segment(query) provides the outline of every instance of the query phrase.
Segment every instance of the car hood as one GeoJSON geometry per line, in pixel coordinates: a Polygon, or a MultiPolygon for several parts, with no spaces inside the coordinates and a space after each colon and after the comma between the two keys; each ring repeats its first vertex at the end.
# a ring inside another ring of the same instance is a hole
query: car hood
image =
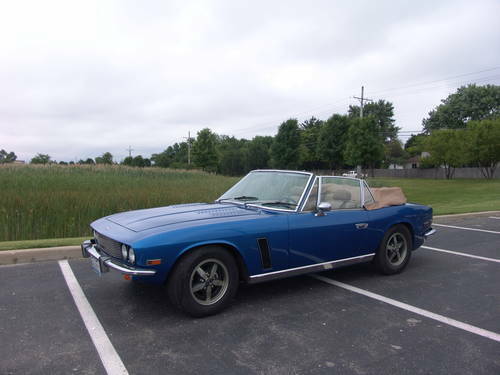
{"type": "Polygon", "coordinates": [[[212,204],[200,203],[184,204],[132,211],[115,214],[105,218],[112,222],[135,232],[145,231],[154,228],[183,223],[217,219],[234,217],[238,217],[258,214],[257,210],[231,204],[216,203],[212,204]]]}

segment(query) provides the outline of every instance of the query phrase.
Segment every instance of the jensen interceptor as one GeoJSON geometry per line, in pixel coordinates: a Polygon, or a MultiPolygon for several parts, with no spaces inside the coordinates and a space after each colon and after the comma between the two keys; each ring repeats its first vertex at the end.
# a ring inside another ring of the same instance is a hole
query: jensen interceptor
{"type": "Polygon", "coordinates": [[[111,269],[122,273],[126,279],[165,285],[169,297],[174,306],[193,316],[198,317],[217,313],[230,304],[241,282],[254,283],[301,274],[322,271],[359,262],[371,261],[383,274],[397,274],[407,266],[412,252],[422,245],[425,238],[435,232],[432,228],[432,208],[400,200],[383,202],[384,198],[377,198],[363,179],[335,176],[316,176],[309,172],[276,170],[255,170],[248,174],[213,203],[191,203],[119,213],[96,220],[91,225],[95,237],[82,243],[82,254],[90,259],[94,269],[99,275],[111,269]]]}

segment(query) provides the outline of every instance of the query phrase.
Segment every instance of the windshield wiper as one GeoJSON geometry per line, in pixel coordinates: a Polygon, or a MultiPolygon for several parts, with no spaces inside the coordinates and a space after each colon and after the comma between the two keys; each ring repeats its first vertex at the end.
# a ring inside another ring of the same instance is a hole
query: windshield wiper
{"type": "Polygon", "coordinates": [[[246,196],[242,195],[244,196],[233,197],[231,198],[227,198],[219,199],[218,202],[220,202],[228,200],[232,200],[247,201],[251,201],[260,199],[257,197],[250,196],[246,196]]]}

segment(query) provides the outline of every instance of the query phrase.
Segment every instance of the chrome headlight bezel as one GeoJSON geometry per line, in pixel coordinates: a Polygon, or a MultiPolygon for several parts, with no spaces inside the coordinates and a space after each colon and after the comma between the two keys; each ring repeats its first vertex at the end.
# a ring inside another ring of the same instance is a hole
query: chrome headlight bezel
{"type": "Polygon", "coordinates": [[[127,260],[129,256],[129,251],[128,247],[124,244],[122,244],[121,247],[121,253],[123,260],[127,260]]]}
{"type": "Polygon", "coordinates": [[[131,247],[130,246],[128,253],[128,259],[131,264],[135,264],[136,258],[135,252],[133,248],[131,247]]]}

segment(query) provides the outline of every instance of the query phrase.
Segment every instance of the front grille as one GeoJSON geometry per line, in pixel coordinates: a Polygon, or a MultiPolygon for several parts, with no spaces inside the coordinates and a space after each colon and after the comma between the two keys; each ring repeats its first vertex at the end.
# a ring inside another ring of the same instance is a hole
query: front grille
{"type": "Polygon", "coordinates": [[[120,243],[105,236],[97,232],[95,232],[95,239],[98,246],[98,247],[109,255],[118,258],[122,258],[121,251],[121,245],[120,243]]]}

